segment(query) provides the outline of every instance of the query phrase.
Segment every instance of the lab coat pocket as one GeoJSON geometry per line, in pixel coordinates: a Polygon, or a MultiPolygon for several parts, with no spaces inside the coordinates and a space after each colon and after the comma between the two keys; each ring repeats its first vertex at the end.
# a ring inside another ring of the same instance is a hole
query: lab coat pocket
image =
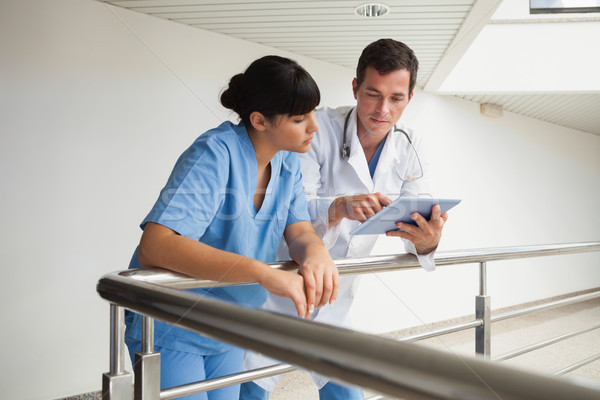
{"type": "Polygon", "coordinates": [[[400,186],[404,185],[406,181],[410,180],[409,177],[416,176],[414,171],[413,170],[412,172],[413,168],[409,168],[409,166],[405,164],[401,165],[397,162],[394,166],[393,170],[395,174],[396,182],[397,186],[398,182],[399,179],[401,183],[400,186]]]}

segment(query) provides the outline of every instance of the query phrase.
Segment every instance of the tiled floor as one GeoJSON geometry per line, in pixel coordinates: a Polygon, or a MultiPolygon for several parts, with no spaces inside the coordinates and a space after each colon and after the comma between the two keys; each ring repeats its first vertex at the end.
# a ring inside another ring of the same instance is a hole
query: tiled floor
{"type": "Polygon", "coordinates": [[[101,393],[99,392],[92,392],[90,393],[82,394],[65,398],[61,400],[100,400],[101,398],[101,393]]]}

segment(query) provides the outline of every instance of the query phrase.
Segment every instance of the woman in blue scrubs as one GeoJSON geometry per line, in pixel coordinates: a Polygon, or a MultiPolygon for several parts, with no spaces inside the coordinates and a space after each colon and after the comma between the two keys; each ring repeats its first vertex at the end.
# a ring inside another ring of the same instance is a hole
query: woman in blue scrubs
{"type": "MultiPolygon", "coordinates": [[[[339,278],[336,266],[311,225],[303,190],[297,154],[308,151],[317,126],[314,111],[320,100],[320,92],[312,77],[294,61],[276,56],[267,56],[253,62],[246,71],[231,78],[228,88],[221,94],[221,104],[239,115],[240,123],[225,122],[200,136],[178,159],[168,180],[153,208],[141,224],[143,233],[129,268],[160,267],[203,279],[228,282],[255,282],[259,284],[193,290],[200,296],[213,296],[245,306],[258,307],[265,301],[268,292],[289,298],[294,302],[299,317],[309,317],[314,308],[333,303],[337,296],[339,278]],[[289,246],[290,256],[300,265],[299,274],[270,268],[266,263],[275,261],[277,248],[283,235],[289,246]]],[[[242,366],[243,350],[161,322],[155,321],[155,347],[161,354],[161,388],[165,388],[239,372],[242,366]]],[[[128,312],[126,319],[126,341],[131,357],[141,349],[140,315],[128,312]]],[[[238,398],[239,385],[188,396],[184,399],[230,400],[238,398]]]]}

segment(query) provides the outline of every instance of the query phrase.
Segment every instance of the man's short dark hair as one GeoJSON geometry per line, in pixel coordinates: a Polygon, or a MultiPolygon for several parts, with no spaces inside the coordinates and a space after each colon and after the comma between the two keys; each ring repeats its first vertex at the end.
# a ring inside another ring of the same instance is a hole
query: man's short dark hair
{"type": "Polygon", "coordinates": [[[367,67],[374,67],[382,76],[395,70],[406,69],[410,72],[409,93],[412,93],[416,83],[418,67],[418,61],[413,51],[404,43],[388,38],[384,38],[376,41],[368,45],[363,51],[359,59],[356,71],[357,86],[361,85],[365,78],[367,67]]]}

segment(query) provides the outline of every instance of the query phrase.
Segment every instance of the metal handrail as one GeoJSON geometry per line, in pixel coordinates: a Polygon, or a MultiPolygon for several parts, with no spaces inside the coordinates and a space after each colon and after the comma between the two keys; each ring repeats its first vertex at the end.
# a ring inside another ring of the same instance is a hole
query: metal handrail
{"type": "MultiPolygon", "coordinates": [[[[526,258],[600,251],[600,242],[590,242],[511,247],[489,248],[438,252],[435,257],[436,266],[446,266],[451,265],[526,258]]],[[[420,268],[417,257],[411,254],[401,254],[338,259],[334,260],[337,266],[340,275],[346,275],[370,273],[377,273],[420,268]]],[[[180,289],[199,288],[241,285],[245,283],[231,283],[197,279],[168,270],[159,268],[148,268],[135,270],[126,270],[119,272],[120,275],[161,286],[180,289]]],[[[268,264],[273,268],[292,270],[297,269],[297,264],[290,262],[268,264]]]]}
{"type": "Polygon", "coordinates": [[[475,328],[483,325],[483,321],[479,319],[474,319],[476,320],[446,326],[441,328],[430,330],[401,337],[396,340],[410,342],[414,341],[423,340],[447,334],[458,332],[469,329],[475,328]]]}
{"type": "MultiPolygon", "coordinates": [[[[600,297],[600,291],[594,291],[594,292],[578,295],[533,306],[491,316],[489,322],[495,322],[530,314],[534,312],[544,311],[550,309],[590,300],[600,297]]],[[[454,333],[481,326],[485,323],[481,318],[449,325],[439,328],[416,333],[398,338],[397,340],[409,342],[428,339],[446,334],[454,333]]]]}
{"type": "MultiPolygon", "coordinates": [[[[440,252],[436,257],[436,265],[441,266],[454,264],[479,262],[481,266],[480,277],[480,294],[485,294],[485,262],[488,261],[596,251],[600,250],[600,242],[590,242],[556,245],[532,246],[512,248],[479,249],[463,251],[440,252]]],[[[112,302],[105,291],[107,281],[111,281],[124,279],[126,285],[132,284],[146,286],[153,292],[157,293],[164,290],[171,292],[175,289],[222,286],[229,285],[217,282],[200,280],[177,274],[171,271],[156,269],[147,269],[143,270],[129,270],[106,275],[99,283],[98,290],[102,296],[112,302]]],[[[379,272],[417,268],[419,267],[416,257],[409,255],[377,256],[356,259],[347,259],[335,260],[341,275],[379,272]]],[[[284,364],[260,370],[250,371],[211,382],[206,381],[165,390],[159,393],[161,399],[173,398],[202,390],[209,390],[215,387],[209,385],[219,385],[228,380],[232,384],[281,373],[294,367],[284,364]]],[[[123,370],[122,361],[118,356],[113,356],[118,347],[114,346],[113,336],[118,334],[112,326],[122,320],[120,307],[111,306],[111,367],[110,374],[104,374],[103,390],[112,392],[113,387],[131,380],[123,370]]],[[[400,339],[406,341],[411,341],[473,327],[480,329],[484,319],[476,319],[475,321],[441,329],[429,333],[425,332],[400,339]]],[[[272,264],[272,268],[292,269],[296,267],[294,263],[272,264]]],[[[127,302],[123,303],[117,303],[141,312],[135,305],[127,306],[127,302]]],[[[116,399],[121,397],[107,394],[106,399],[116,399]]],[[[395,388],[394,395],[398,395],[399,388],[395,388]]],[[[285,356],[274,356],[287,361],[285,356]]],[[[218,340],[228,341],[219,335],[218,340]]],[[[211,335],[205,329],[201,333],[211,335]]],[[[486,324],[491,322],[488,314],[486,324]]],[[[194,296],[194,301],[198,303],[198,298],[194,296]]],[[[326,373],[336,378],[336,374],[326,373]]],[[[353,379],[354,385],[359,381],[353,379]]],[[[136,304],[136,299],[130,299],[136,304]]]]}
{"type": "Polygon", "coordinates": [[[557,343],[566,339],[580,335],[596,329],[600,329],[600,324],[595,324],[597,325],[590,326],[571,332],[534,344],[517,349],[500,355],[493,358],[494,361],[500,361],[516,357],[527,353],[531,351],[546,347],[553,344],[557,343]]]}
{"type": "Polygon", "coordinates": [[[176,398],[195,393],[213,390],[262,378],[294,371],[296,368],[288,364],[277,364],[279,365],[270,366],[251,371],[248,371],[217,378],[206,380],[191,384],[177,386],[163,390],[160,394],[160,400],[166,400],[176,398]]]}
{"type": "Polygon", "coordinates": [[[151,284],[133,281],[117,274],[100,279],[97,292],[107,300],[133,310],[238,346],[262,353],[346,382],[359,385],[392,396],[419,395],[423,398],[460,399],[554,399],[597,399],[600,394],[600,385],[585,384],[511,368],[482,359],[455,354],[341,328],[311,322],[259,310],[250,309],[167,288],[158,288],[151,284]]]}
{"type": "Polygon", "coordinates": [[[575,364],[558,371],[555,372],[554,375],[562,375],[567,373],[598,360],[600,360],[600,354],[597,354],[590,357],[575,364]]]}
{"type": "Polygon", "coordinates": [[[544,311],[549,309],[563,306],[585,301],[600,297],[600,293],[596,292],[589,293],[550,302],[529,307],[504,313],[492,316],[491,318],[492,322],[496,322],[529,314],[533,312],[544,311]]]}

